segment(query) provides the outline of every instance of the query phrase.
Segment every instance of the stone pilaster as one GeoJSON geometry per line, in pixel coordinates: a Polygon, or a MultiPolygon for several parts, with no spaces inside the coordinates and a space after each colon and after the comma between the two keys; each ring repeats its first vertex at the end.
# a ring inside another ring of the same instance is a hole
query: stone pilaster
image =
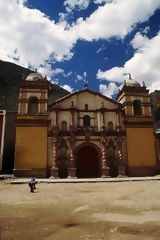
{"type": "Polygon", "coordinates": [[[111,169],[107,166],[106,155],[106,141],[102,136],[101,144],[102,142],[101,153],[102,151],[101,162],[101,169],[102,173],[101,176],[102,178],[109,177],[110,177],[109,173],[109,169],[111,169]]]}
{"type": "Polygon", "coordinates": [[[51,174],[51,178],[58,178],[58,174],[57,159],[57,149],[58,151],[57,146],[57,139],[53,138],[52,143],[52,159],[51,174]]]}
{"type": "Polygon", "coordinates": [[[76,131],[74,123],[74,112],[71,112],[72,118],[72,120],[70,126],[70,133],[69,148],[69,159],[68,174],[68,178],[75,178],[76,176],[75,160],[74,157],[75,141],[75,131],[76,131]]]}
{"type": "Polygon", "coordinates": [[[118,177],[126,177],[126,166],[125,166],[123,157],[122,152],[122,145],[123,139],[121,138],[117,138],[116,141],[117,141],[118,151],[118,158],[119,162],[118,173],[118,177]]]}
{"type": "Polygon", "coordinates": [[[68,174],[68,178],[75,178],[76,176],[76,171],[75,164],[74,153],[75,143],[75,139],[71,134],[71,137],[69,143],[69,159],[68,174]]]}
{"type": "Polygon", "coordinates": [[[48,137],[47,146],[48,146],[47,153],[47,176],[50,176],[51,175],[50,171],[51,169],[52,163],[53,159],[52,161],[52,154],[53,156],[52,151],[52,137],[48,137]]]}

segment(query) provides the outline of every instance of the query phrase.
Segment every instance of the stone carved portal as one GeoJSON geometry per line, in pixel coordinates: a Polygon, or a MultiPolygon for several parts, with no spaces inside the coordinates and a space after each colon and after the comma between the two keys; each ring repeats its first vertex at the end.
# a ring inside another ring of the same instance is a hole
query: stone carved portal
{"type": "Polygon", "coordinates": [[[68,165],[67,148],[64,144],[64,146],[61,146],[59,149],[58,159],[57,163],[58,169],[58,176],[61,178],[67,178],[68,176],[68,165]]]}
{"type": "Polygon", "coordinates": [[[90,146],[84,146],[80,148],[77,154],[77,177],[80,178],[95,178],[99,177],[99,159],[97,150],[94,147],[90,146]]]}
{"type": "Polygon", "coordinates": [[[110,170],[109,172],[111,177],[117,177],[118,175],[118,163],[116,155],[116,148],[112,140],[110,140],[107,148],[107,160],[110,170]]]}

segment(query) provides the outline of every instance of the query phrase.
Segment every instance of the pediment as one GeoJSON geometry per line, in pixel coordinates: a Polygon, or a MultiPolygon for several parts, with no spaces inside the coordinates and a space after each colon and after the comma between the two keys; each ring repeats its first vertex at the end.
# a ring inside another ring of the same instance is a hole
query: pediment
{"type": "Polygon", "coordinates": [[[57,106],[62,108],[66,108],[73,107],[80,109],[83,109],[85,105],[88,105],[89,109],[94,110],[101,108],[113,109],[117,109],[119,105],[117,102],[99,93],[92,91],[88,89],[83,89],[85,90],[78,91],[70,94],[56,101],[52,104],[52,107],[57,106]]]}

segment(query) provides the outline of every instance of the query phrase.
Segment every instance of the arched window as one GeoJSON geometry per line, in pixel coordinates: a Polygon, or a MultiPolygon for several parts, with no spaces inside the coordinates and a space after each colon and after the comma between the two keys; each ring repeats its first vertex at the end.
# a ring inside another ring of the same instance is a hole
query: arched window
{"type": "Polygon", "coordinates": [[[113,123],[114,122],[110,121],[108,123],[108,130],[109,132],[113,132],[113,123]]]}
{"type": "Polygon", "coordinates": [[[37,114],[38,112],[38,107],[39,101],[37,97],[34,97],[30,98],[28,105],[28,113],[31,114],[37,114]]]}
{"type": "Polygon", "coordinates": [[[67,130],[67,121],[62,121],[61,124],[61,130],[64,132],[68,131],[67,130]]]}
{"type": "Polygon", "coordinates": [[[85,128],[90,127],[90,116],[86,115],[83,117],[83,125],[85,128]]]}
{"type": "Polygon", "coordinates": [[[140,100],[134,100],[133,102],[133,106],[134,116],[138,116],[142,115],[142,105],[140,100]]]}

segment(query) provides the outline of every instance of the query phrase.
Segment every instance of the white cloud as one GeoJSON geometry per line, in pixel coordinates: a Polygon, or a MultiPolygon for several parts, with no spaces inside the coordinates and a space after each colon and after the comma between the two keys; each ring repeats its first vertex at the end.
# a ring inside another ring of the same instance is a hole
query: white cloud
{"type": "Polygon", "coordinates": [[[118,93],[118,88],[116,84],[112,82],[107,85],[103,84],[100,84],[99,89],[102,94],[106,96],[112,98],[110,97],[114,97],[112,96],[118,93]]]}
{"type": "Polygon", "coordinates": [[[87,73],[85,72],[84,71],[82,75],[78,74],[76,76],[76,80],[74,81],[78,82],[76,81],[81,81],[81,80],[85,82],[86,81],[87,73]]]}
{"type": "Polygon", "coordinates": [[[98,54],[106,49],[106,46],[105,48],[104,44],[99,48],[97,49],[96,53],[98,54]]]}
{"type": "Polygon", "coordinates": [[[96,74],[97,78],[97,79],[104,80],[106,80],[116,82],[122,82],[124,79],[124,72],[125,74],[124,70],[125,71],[123,68],[117,67],[115,67],[111,69],[106,71],[101,71],[99,68],[97,75],[96,74]]]}
{"type": "Polygon", "coordinates": [[[133,48],[138,50],[139,52],[142,51],[143,51],[143,46],[147,46],[148,45],[150,40],[149,40],[147,36],[143,35],[141,34],[143,33],[137,32],[134,38],[131,42],[131,44],[133,48]]]}
{"type": "Polygon", "coordinates": [[[50,64],[45,63],[45,65],[41,66],[39,66],[38,70],[37,68],[37,72],[41,73],[42,75],[47,77],[48,80],[51,80],[51,76],[52,76],[53,69],[52,69],[50,64]]]}
{"type": "MultiPolygon", "coordinates": [[[[53,68],[50,63],[44,63],[46,64],[42,65],[37,69],[36,70],[44,76],[46,76],[48,80],[52,80],[50,79],[55,78],[55,76],[57,77],[57,75],[61,75],[66,78],[70,76],[71,74],[72,76],[72,71],[71,71],[67,73],[66,74],[62,68],[53,68]]],[[[58,80],[59,79],[56,78],[57,79],[52,81],[56,81],[57,84],[58,80]]]]}
{"type": "Polygon", "coordinates": [[[22,5],[26,4],[28,0],[17,0],[17,3],[22,5]]]}
{"type": "Polygon", "coordinates": [[[52,21],[41,12],[35,9],[30,9],[23,5],[23,0],[20,4],[15,0],[1,0],[0,4],[0,55],[2,60],[10,61],[21,64],[26,67],[30,65],[37,68],[47,60],[51,60],[60,61],[71,58],[74,55],[71,51],[76,41],[74,34],[70,35],[69,31],[65,30],[65,26],[61,24],[57,24],[53,21],[52,21]]]}
{"type": "Polygon", "coordinates": [[[64,3],[65,8],[66,6],[66,11],[69,12],[70,12],[76,9],[77,10],[81,10],[85,9],[89,6],[90,0],[65,0],[64,3]]]}
{"type": "Polygon", "coordinates": [[[145,35],[146,34],[150,31],[150,27],[148,26],[146,26],[144,30],[142,31],[145,35]]]}
{"type": "MultiPolygon", "coordinates": [[[[160,5],[160,0],[128,0],[130,1],[122,0],[114,0],[111,2],[107,3],[103,6],[99,6],[85,21],[81,18],[71,26],[65,21],[58,23],[52,21],[43,13],[35,9],[30,9],[25,5],[26,1],[24,0],[0,0],[0,56],[2,60],[13,62],[26,67],[30,66],[33,68],[38,68],[45,65],[48,62],[68,60],[72,58],[74,54],[72,50],[78,39],[81,39],[89,41],[101,39],[108,39],[112,37],[124,38],[125,35],[132,30],[135,23],[146,21],[160,5]]],[[[71,9],[77,6],[80,8],[86,8],[89,1],[76,0],[65,1],[71,9]]]]}
{"type": "Polygon", "coordinates": [[[74,89],[70,86],[66,84],[67,85],[62,85],[61,87],[70,92],[73,92],[74,89]]]}
{"type": "Polygon", "coordinates": [[[97,8],[93,14],[85,20],[82,20],[76,24],[71,30],[71,32],[76,32],[76,35],[81,39],[89,41],[101,39],[108,39],[114,37],[122,39],[130,32],[132,31],[137,23],[146,21],[154,12],[158,8],[160,7],[160,0],[131,0],[127,1],[125,0],[113,0],[113,1],[97,8]]]}
{"type": "Polygon", "coordinates": [[[139,33],[137,33],[131,43],[133,47],[136,51],[133,57],[126,62],[123,67],[115,67],[109,70],[103,72],[103,71],[99,70],[97,74],[97,78],[105,80],[112,81],[122,82],[124,79],[124,73],[132,73],[132,78],[142,83],[144,81],[148,88],[152,91],[156,89],[160,89],[160,70],[159,72],[160,64],[160,31],[156,36],[151,39],[148,38],[139,33]]]}
{"type": "Polygon", "coordinates": [[[87,9],[89,5],[90,1],[91,0],[66,0],[64,1],[65,11],[67,12],[60,12],[59,15],[59,23],[63,23],[67,27],[69,27],[69,24],[67,23],[68,19],[74,19],[73,16],[74,11],[79,11],[87,9]]]}
{"type": "Polygon", "coordinates": [[[94,3],[97,4],[102,4],[108,2],[112,2],[112,0],[94,0],[94,3]]]}
{"type": "Polygon", "coordinates": [[[63,73],[63,75],[64,77],[68,77],[72,75],[72,71],[67,72],[69,73],[63,73]]]}
{"type": "MultiPolygon", "coordinates": [[[[41,73],[42,75],[47,77],[48,80],[51,80],[51,78],[56,76],[60,74],[64,74],[63,75],[65,74],[63,69],[59,68],[54,68],[56,69],[52,68],[52,67],[49,63],[45,63],[45,64],[40,66],[37,70],[37,72],[41,73]]],[[[56,81],[57,83],[57,80],[56,81]]]]}
{"type": "Polygon", "coordinates": [[[64,72],[64,70],[60,68],[55,68],[54,71],[54,75],[63,74],[64,72]]]}

